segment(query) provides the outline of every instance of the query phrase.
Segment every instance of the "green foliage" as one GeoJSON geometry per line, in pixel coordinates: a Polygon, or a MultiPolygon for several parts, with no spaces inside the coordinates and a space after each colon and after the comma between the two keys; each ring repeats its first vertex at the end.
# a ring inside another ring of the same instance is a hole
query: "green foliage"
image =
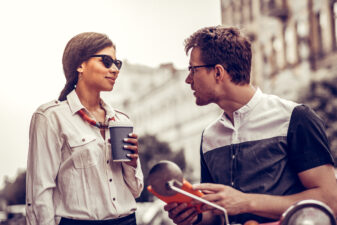
{"type": "Polygon", "coordinates": [[[300,99],[300,101],[309,106],[322,118],[325,123],[326,131],[328,138],[331,150],[336,162],[337,162],[337,102],[337,77],[332,78],[318,81],[313,81],[310,86],[308,91],[300,99]]]}
{"type": "Polygon", "coordinates": [[[152,201],[154,197],[148,192],[146,188],[148,184],[147,181],[147,177],[150,169],[161,160],[168,160],[176,163],[184,173],[186,165],[184,154],[182,150],[175,152],[172,151],[168,143],[160,141],[154,136],[150,135],[146,135],[139,138],[139,156],[144,177],[144,189],[140,197],[136,200],[139,202],[143,202],[152,201]]]}
{"type": "Polygon", "coordinates": [[[11,182],[7,180],[5,181],[5,185],[2,191],[1,190],[1,194],[6,200],[8,205],[23,204],[25,204],[26,182],[26,171],[19,173],[14,182],[11,182]]]}

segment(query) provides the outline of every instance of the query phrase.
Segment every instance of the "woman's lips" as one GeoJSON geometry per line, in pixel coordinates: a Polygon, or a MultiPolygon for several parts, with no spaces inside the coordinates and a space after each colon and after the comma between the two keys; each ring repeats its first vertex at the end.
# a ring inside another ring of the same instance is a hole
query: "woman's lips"
{"type": "Polygon", "coordinates": [[[115,83],[115,79],[112,77],[104,77],[107,79],[111,82],[115,83]]]}

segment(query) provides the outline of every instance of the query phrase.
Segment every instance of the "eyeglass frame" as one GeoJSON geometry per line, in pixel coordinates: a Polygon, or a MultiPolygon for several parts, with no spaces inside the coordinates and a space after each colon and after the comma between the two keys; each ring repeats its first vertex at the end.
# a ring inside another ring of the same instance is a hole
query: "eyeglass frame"
{"type": "Polygon", "coordinates": [[[213,67],[217,65],[218,64],[207,64],[205,65],[192,66],[188,66],[188,71],[192,73],[193,75],[195,71],[195,69],[205,67],[213,67]]]}
{"type": "Polygon", "coordinates": [[[122,66],[122,61],[117,59],[113,59],[111,56],[102,54],[97,54],[99,55],[91,55],[90,58],[95,57],[100,57],[102,60],[103,65],[108,69],[111,68],[111,67],[113,64],[118,68],[116,69],[120,70],[122,66]],[[106,58],[108,58],[112,60],[112,62],[110,66],[107,65],[104,60],[106,58]],[[118,66],[119,65],[121,66],[118,66]]]}

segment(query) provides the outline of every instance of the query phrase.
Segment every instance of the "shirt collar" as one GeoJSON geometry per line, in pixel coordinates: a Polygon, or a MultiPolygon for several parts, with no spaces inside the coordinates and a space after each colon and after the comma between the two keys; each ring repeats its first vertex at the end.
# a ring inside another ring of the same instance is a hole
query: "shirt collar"
{"type": "Polygon", "coordinates": [[[114,109],[101,98],[101,104],[103,108],[104,108],[106,112],[106,116],[110,118],[114,117],[115,115],[116,114],[114,109]]]}
{"type": "Polygon", "coordinates": [[[251,110],[257,105],[260,100],[262,96],[262,90],[261,92],[260,88],[257,88],[253,96],[246,105],[242,106],[241,108],[236,111],[236,112],[241,113],[245,113],[251,110]]]}
{"type": "MultiPolygon", "coordinates": [[[[71,111],[73,115],[74,114],[77,113],[79,110],[84,109],[87,111],[88,111],[81,103],[79,98],[75,90],[74,88],[74,90],[70,92],[67,96],[67,100],[71,111]]],[[[113,118],[111,117],[115,116],[115,110],[101,98],[101,104],[104,109],[106,112],[106,116],[110,118],[113,118]]]]}

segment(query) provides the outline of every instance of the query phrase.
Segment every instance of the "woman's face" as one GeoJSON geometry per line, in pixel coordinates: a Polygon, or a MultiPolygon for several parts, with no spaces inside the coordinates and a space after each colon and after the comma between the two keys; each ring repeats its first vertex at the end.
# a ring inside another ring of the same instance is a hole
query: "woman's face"
{"type": "MultiPolygon", "coordinates": [[[[119,73],[118,69],[114,63],[108,69],[103,63],[101,57],[91,57],[90,59],[84,62],[80,65],[78,69],[79,75],[77,86],[85,87],[89,91],[98,91],[96,92],[105,91],[110,91],[113,89],[114,85],[119,73]]],[[[97,52],[93,55],[106,55],[110,56],[114,60],[116,60],[115,48],[111,46],[97,52]]]]}

